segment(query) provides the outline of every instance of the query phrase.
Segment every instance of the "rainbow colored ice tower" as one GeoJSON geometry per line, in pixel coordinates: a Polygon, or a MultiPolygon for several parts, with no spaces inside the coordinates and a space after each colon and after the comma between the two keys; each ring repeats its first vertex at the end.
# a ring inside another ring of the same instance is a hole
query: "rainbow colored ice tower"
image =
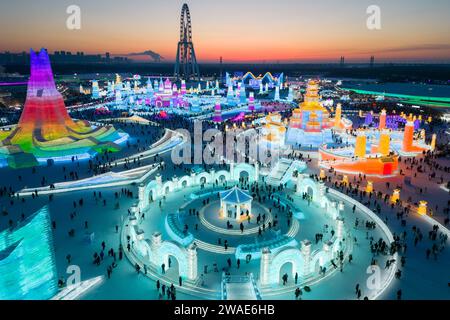
{"type": "Polygon", "coordinates": [[[121,131],[117,131],[111,126],[93,127],[86,121],[74,121],[69,115],[66,109],[62,95],[56,89],[49,58],[46,50],[42,49],[39,53],[30,50],[31,69],[28,84],[26,101],[19,122],[12,132],[5,136],[0,136],[0,166],[8,165],[15,168],[33,166],[51,159],[55,161],[71,160],[72,157],[83,158],[89,158],[101,151],[117,151],[121,148],[117,145],[128,138],[128,134],[121,131]]]}

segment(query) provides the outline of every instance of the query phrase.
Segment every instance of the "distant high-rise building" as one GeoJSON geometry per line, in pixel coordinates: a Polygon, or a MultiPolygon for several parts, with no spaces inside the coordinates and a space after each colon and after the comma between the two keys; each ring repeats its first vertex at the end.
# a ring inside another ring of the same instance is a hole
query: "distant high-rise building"
{"type": "Polygon", "coordinates": [[[371,56],[370,61],[370,67],[373,67],[375,62],[375,57],[373,56],[371,56]]]}

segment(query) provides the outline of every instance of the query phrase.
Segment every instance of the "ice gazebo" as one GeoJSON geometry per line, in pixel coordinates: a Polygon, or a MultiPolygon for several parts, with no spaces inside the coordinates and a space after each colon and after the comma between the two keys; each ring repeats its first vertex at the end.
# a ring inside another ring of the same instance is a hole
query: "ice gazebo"
{"type": "Polygon", "coordinates": [[[224,219],[235,216],[233,217],[239,222],[244,214],[246,218],[251,212],[251,208],[253,197],[246,192],[236,186],[228,190],[220,192],[220,218],[224,219]]]}

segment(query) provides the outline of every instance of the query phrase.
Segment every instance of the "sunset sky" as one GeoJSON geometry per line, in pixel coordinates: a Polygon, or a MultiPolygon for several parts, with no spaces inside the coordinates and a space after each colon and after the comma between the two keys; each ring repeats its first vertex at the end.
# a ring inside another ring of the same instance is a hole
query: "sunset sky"
{"type": "MultiPolygon", "coordinates": [[[[217,61],[221,55],[225,62],[259,62],[266,61],[295,62],[338,61],[341,55],[345,56],[347,61],[367,61],[372,54],[379,61],[450,62],[450,0],[444,0],[308,0],[189,0],[188,4],[191,12],[194,42],[198,61],[217,61]],[[380,6],[382,29],[378,31],[368,30],[366,26],[366,8],[373,4],[380,6]]],[[[130,0],[126,1],[106,0],[16,0],[0,2],[0,51],[16,52],[44,47],[51,52],[56,50],[83,51],[87,54],[109,52],[116,55],[152,50],[160,54],[168,61],[174,60],[179,33],[179,24],[181,7],[184,1],[172,0],[130,0]],[[66,28],[67,8],[71,3],[81,7],[81,30],[72,31],[66,28]]]]}

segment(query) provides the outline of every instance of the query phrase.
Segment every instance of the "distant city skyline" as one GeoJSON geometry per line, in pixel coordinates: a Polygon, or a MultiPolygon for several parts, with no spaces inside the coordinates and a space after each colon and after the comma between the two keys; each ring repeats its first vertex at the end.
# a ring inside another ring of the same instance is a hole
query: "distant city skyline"
{"type": "MultiPolygon", "coordinates": [[[[371,55],[375,56],[375,62],[439,62],[450,63],[450,22],[448,15],[450,4],[449,0],[435,0],[431,3],[419,0],[350,0],[342,1],[324,0],[315,2],[299,0],[252,0],[242,1],[234,0],[222,1],[192,0],[187,2],[191,11],[194,45],[199,62],[218,62],[221,55],[225,63],[248,62],[338,62],[343,55],[346,62],[369,62],[371,55]],[[381,30],[369,30],[366,25],[367,15],[366,10],[369,5],[378,5],[381,10],[381,30]]],[[[0,23],[0,51],[20,52],[45,47],[51,53],[61,50],[75,52],[82,51],[86,54],[104,54],[109,51],[112,56],[127,56],[131,59],[151,61],[150,56],[136,54],[150,51],[162,57],[165,62],[174,62],[179,32],[180,8],[185,1],[137,0],[127,3],[116,1],[99,0],[93,1],[79,0],[75,3],[71,0],[30,2],[25,0],[0,3],[1,18],[0,23]],[[81,8],[81,30],[66,29],[66,8],[73,3],[81,8]]]]}

